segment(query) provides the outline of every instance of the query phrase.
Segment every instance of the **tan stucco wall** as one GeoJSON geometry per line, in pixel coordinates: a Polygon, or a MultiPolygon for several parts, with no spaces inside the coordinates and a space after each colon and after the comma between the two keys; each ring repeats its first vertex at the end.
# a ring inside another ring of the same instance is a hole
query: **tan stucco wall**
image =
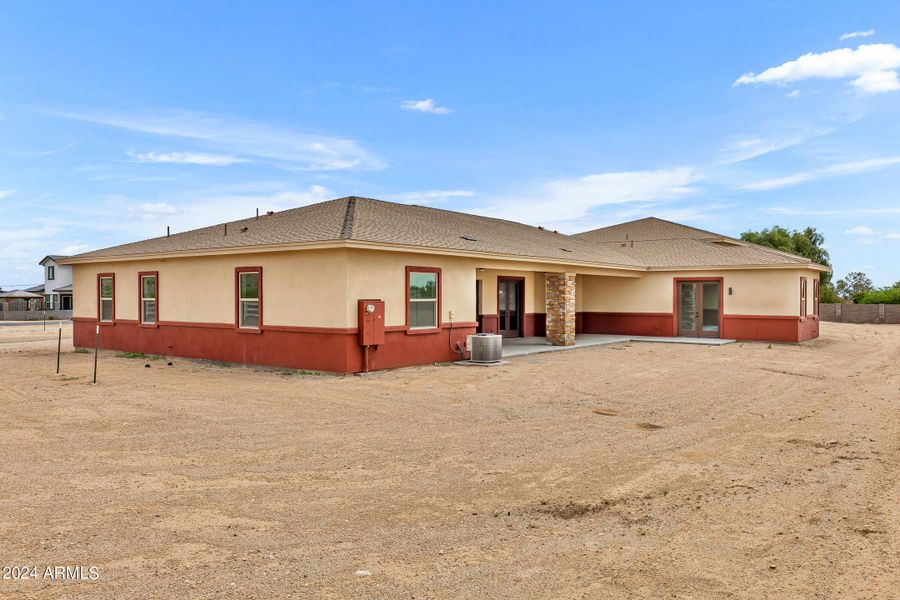
{"type": "Polygon", "coordinates": [[[271,325],[338,327],[347,327],[343,300],[346,296],[347,250],[341,249],[244,255],[88,264],[76,264],[74,270],[74,317],[97,318],[97,273],[115,272],[116,319],[138,320],[138,273],[142,271],[159,271],[159,320],[164,321],[179,321],[209,323],[234,323],[235,267],[263,266],[264,323],[271,325]]]}
{"type": "Polygon", "coordinates": [[[778,270],[763,270],[666,272],[650,272],[637,279],[589,276],[579,276],[578,280],[580,305],[577,309],[587,312],[673,312],[673,277],[689,278],[724,277],[724,314],[763,315],[799,315],[800,289],[800,276],[808,278],[808,314],[813,314],[813,280],[818,278],[818,272],[804,269],[778,270]],[[734,293],[729,296],[727,291],[730,286],[734,293]]]}
{"type": "Polygon", "coordinates": [[[543,312],[545,291],[544,286],[544,274],[527,271],[486,269],[477,272],[476,277],[482,281],[482,314],[492,315],[497,313],[498,276],[513,277],[524,277],[524,304],[526,313],[543,312]]]}
{"type": "Polygon", "coordinates": [[[476,286],[475,282],[476,264],[473,259],[447,256],[361,250],[349,250],[346,321],[353,327],[357,323],[357,299],[381,299],[385,301],[385,321],[387,326],[401,326],[406,324],[406,266],[441,268],[441,321],[448,324],[452,310],[454,322],[475,322],[476,286]]]}
{"type": "MultiPolygon", "coordinates": [[[[507,265],[491,259],[343,248],[268,253],[83,264],[74,265],[74,317],[97,318],[96,275],[102,272],[116,273],[116,319],[138,320],[138,271],[159,271],[159,317],[161,321],[234,323],[234,267],[263,266],[264,324],[305,327],[356,327],[357,298],[380,298],[386,301],[386,326],[406,325],[406,266],[438,267],[442,270],[442,322],[449,323],[452,310],[454,323],[475,321],[475,278],[482,280],[482,314],[497,314],[497,276],[525,277],[525,312],[545,312],[544,272],[562,272],[568,269],[540,263],[517,262],[507,265]]],[[[747,270],[737,271],[622,273],[623,277],[578,274],[576,304],[578,311],[601,312],[672,312],[673,277],[725,277],[725,314],[799,315],[799,276],[808,277],[808,315],[813,313],[813,283],[819,273],[811,270],[747,270]],[[733,296],[727,295],[727,287],[733,287],[733,296]]]]}

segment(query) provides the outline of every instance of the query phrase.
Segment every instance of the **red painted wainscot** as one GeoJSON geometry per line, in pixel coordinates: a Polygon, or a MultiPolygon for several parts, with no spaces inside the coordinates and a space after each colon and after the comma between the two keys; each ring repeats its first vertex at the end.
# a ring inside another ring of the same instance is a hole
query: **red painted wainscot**
{"type": "Polygon", "coordinates": [[[670,313],[633,313],[611,312],[578,312],[576,316],[576,333],[585,333],[671,337],[673,333],[674,314],[670,313]]]}
{"type": "MultiPolygon", "coordinates": [[[[819,336],[819,319],[813,315],[802,319],[798,316],[743,315],[723,314],[721,338],[741,340],[794,343],[815,339],[819,336]]],[[[671,337],[675,328],[675,317],[673,313],[625,313],[579,312],[576,316],[576,333],[585,333],[671,337]]]]}
{"type": "MultiPolygon", "coordinates": [[[[263,325],[260,335],[242,335],[229,323],[195,323],[160,321],[157,328],[141,328],[136,321],[119,319],[101,328],[100,347],[104,349],[229,362],[346,373],[365,371],[363,347],[358,344],[357,328],[324,328],[263,325]]],[[[458,356],[450,347],[459,343],[464,347],[466,336],[475,333],[476,323],[458,323],[451,326],[444,323],[440,330],[431,333],[408,335],[404,326],[387,328],[385,345],[370,347],[369,370],[383,369],[456,360],[458,356]]],[[[93,347],[97,319],[74,318],[74,346],[84,348],[93,347]]]]}
{"type": "Polygon", "coordinates": [[[723,321],[723,330],[720,337],[739,340],[795,343],[809,340],[819,337],[819,322],[817,317],[809,317],[802,319],[798,316],[746,315],[733,315],[725,314],[723,321]]]}

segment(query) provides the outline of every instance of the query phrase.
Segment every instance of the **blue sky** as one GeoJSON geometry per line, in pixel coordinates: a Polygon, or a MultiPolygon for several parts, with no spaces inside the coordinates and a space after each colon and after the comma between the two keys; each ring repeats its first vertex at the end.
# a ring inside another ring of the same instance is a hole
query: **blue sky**
{"type": "Polygon", "coordinates": [[[825,234],[837,276],[864,269],[878,285],[900,280],[900,7],[896,2],[778,2],[490,3],[250,3],[223,11],[221,3],[4,3],[0,15],[0,283],[5,289],[41,281],[38,260],[48,253],[72,253],[181,230],[351,194],[500,216],[571,233],[652,214],[730,235],[767,226],[816,227],[825,234]]]}

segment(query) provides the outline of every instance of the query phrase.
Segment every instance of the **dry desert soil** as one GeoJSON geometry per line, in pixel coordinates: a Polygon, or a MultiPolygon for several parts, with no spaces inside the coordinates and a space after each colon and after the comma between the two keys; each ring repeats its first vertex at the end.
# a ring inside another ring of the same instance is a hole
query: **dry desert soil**
{"type": "Polygon", "coordinates": [[[56,326],[0,327],[0,564],[38,568],[35,579],[0,579],[0,598],[898,598],[900,585],[900,326],[823,323],[821,339],[800,345],[741,343],[720,347],[635,343],[520,357],[499,368],[469,368],[441,365],[346,377],[204,364],[183,359],[131,358],[101,352],[99,384],[91,385],[92,355],[73,352],[66,326],[61,375],[55,375],[56,326]],[[44,577],[45,567],[95,567],[100,578],[76,581],[44,577]]]}

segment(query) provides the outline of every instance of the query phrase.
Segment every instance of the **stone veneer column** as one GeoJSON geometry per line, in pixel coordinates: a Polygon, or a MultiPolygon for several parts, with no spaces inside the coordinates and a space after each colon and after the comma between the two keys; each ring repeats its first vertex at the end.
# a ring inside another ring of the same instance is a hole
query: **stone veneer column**
{"type": "Polygon", "coordinates": [[[575,328],[576,318],[575,287],[576,277],[575,273],[546,273],[545,279],[546,301],[546,338],[552,345],[571,346],[575,344],[575,328]]]}

